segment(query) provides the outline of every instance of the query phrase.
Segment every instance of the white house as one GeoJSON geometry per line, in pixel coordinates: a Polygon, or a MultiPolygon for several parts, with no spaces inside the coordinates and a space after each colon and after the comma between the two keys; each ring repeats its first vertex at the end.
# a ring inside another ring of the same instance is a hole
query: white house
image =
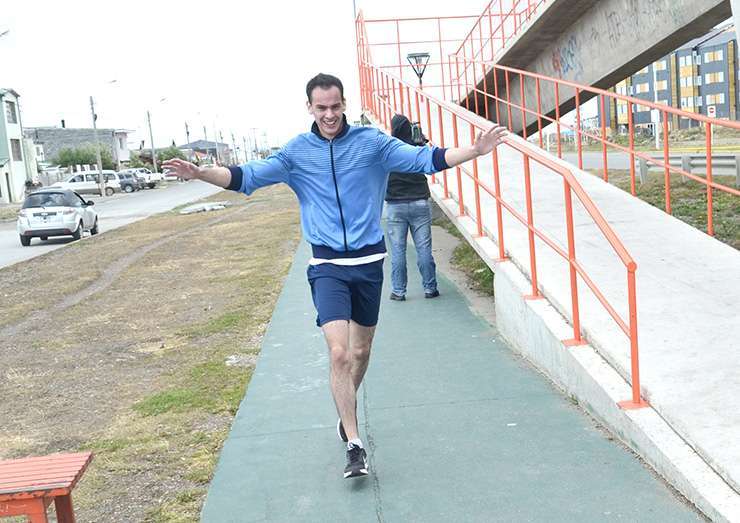
{"type": "Polygon", "coordinates": [[[28,178],[23,143],[24,139],[18,100],[20,95],[12,89],[0,89],[0,104],[2,108],[2,118],[0,118],[0,203],[20,202],[24,199],[25,183],[28,178]]]}

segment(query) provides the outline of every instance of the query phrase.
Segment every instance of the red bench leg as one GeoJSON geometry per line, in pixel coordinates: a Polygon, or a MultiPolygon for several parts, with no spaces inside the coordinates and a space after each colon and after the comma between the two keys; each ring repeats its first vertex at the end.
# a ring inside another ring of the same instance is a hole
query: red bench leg
{"type": "Polygon", "coordinates": [[[47,506],[43,498],[35,498],[31,503],[33,506],[29,508],[26,514],[30,523],[48,523],[46,508],[47,506]]]}
{"type": "Polygon", "coordinates": [[[75,523],[75,518],[70,494],[63,496],[57,496],[55,499],[55,505],[58,523],[75,523]]]}

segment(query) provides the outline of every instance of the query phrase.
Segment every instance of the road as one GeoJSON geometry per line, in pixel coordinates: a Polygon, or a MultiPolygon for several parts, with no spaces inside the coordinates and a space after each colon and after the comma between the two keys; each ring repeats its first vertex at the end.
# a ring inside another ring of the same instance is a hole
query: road
{"type": "MultiPolygon", "coordinates": [[[[99,217],[100,232],[103,233],[158,213],[164,212],[183,204],[209,196],[221,190],[217,187],[200,181],[193,181],[185,183],[171,183],[167,186],[150,190],[144,190],[129,194],[120,193],[110,197],[83,195],[95,201],[95,209],[99,217]]],[[[72,241],[71,237],[63,237],[51,238],[44,242],[35,238],[29,247],[21,246],[14,221],[0,222],[0,268],[8,266],[23,260],[29,259],[64,246],[72,241]]]]}

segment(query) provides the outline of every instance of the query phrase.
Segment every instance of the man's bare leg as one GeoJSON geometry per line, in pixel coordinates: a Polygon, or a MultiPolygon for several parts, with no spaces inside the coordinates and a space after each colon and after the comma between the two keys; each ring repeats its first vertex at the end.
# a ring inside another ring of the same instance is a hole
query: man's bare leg
{"type": "Polygon", "coordinates": [[[358,438],[358,432],[356,414],[356,388],[354,384],[352,370],[352,360],[350,350],[350,323],[345,320],[337,320],[328,322],[322,326],[329,352],[330,362],[330,384],[337,411],[349,440],[358,438]]]}
{"type": "Polygon", "coordinates": [[[376,327],[374,326],[370,327],[362,326],[350,320],[349,336],[350,344],[351,370],[355,391],[358,390],[368,367],[372,343],[376,327]]]}

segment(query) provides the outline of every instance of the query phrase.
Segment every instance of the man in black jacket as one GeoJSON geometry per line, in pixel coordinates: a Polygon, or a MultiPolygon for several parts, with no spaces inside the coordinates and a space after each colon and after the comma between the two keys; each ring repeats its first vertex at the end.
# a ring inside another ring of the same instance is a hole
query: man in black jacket
{"type": "MultiPolygon", "coordinates": [[[[426,299],[439,296],[436,278],[436,267],[432,254],[430,190],[425,174],[401,174],[391,172],[385,197],[387,213],[388,234],[390,239],[392,268],[391,275],[392,290],[390,300],[405,301],[407,281],[406,249],[407,237],[410,230],[417,253],[417,265],[422,277],[422,283],[426,299]]],[[[404,115],[395,115],[391,121],[392,136],[412,145],[421,145],[427,141],[422,135],[416,140],[422,143],[415,143],[410,122],[404,115]]]]}

